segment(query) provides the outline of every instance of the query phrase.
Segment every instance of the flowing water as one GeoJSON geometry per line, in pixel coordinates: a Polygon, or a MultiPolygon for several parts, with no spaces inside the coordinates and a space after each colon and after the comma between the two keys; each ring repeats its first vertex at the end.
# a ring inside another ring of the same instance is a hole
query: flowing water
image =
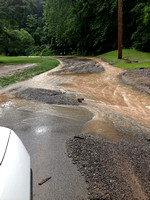
{"type": "MultiPolygon", "coordinates": [[[[89,111],[93,113],[94,116],[92,120],[88,122],[85,128],[84,132],[92,132],[96,133],[103,132],[106,138],[112,138],[116,135],[116,131],[114,127],[113,120],[108,119],[108,117],[102,112],[100,112],[99,108],[107,109],[112,113],[117,113],[130,118],[142,124],[147,127],[150,127],[150,95],[142,92],[130,86],[123,83],[122,82],[118,75],[125,70],[117,68],[106,63],[97,58],[93,59],[99,62],[105,67],[105,71],[99,73],[77,74],[70,74],[68,75],[64,74],[54,75],[53,72],[57,71],[62,68],[63,64],[67,63],[72,62],[72,59],[68,59],[64,60],[61,58],[60,62],[61,62],[60,66],[50,72],[45,73],[35,77],[32,79],[21,83],[15,84],[16,88],[21,86],[26,87],[32,87],[50,89],[59,89],[76,94],[77,98],[83,97],[84,101],[82,105],[89,109],[89,111]],[[111,136],[107,136],[111,129],[111,136]]],[[[8,96],[4,95],[0,98],[8,100],[8,96]]],[[[14,86],[11,86],[12,89],[14,86]]]]}
{"type": "MultiPolygon", "coordinates": [[[[84,199],[79,197],[86,194],[85,184],[77,172],[76,168],[72,168],[71,162],[64,153],[64,144],[67,138],[82,133],[91,133],[98,134],[107,139],[114,142],[118,142],[122,139],[129,139],[133,138],[133,143],[137,138],[133,137],[134,133],[139,134],[146,133],[150,138],[150,95],[142,92],[122,82],[118,75],[125,70],[110,65],[95,58],[93,59],[99,62],[99,60],[106,70],[100,73],[78,74],[60,74],[54,75],[53,72],[60,70],[65,62],[71,62],[71,60],[66,61],[61,58],[61,63],[59,67],[49,72],[44,73],[29,80],[15,84],[7,88],[0,91],[0,120],[1,125],[10,127],[16,131],[25,143],[25,145],[29,150],[32,160],[32,167],[34,171],[34,199],[60,199],[84,199]],[[80,107],[74,106],[50,105],[19,99],[15,96],[17,91],[28,88],[27,87],[60,90],[65,91],[69,94],[72,93],[77,98],[85,98],[80,107]],[[38,180],[52,175],[52,180],[44,187],[38,188],[38,180]],[[63,168],[64,173],[61,172],[63,168]],[[80,191],[80,185],[82,186],[80,191]]],[[[127,157],[127,154],[124,155],[120,154],[120,149],[118,152],[114,149],[115,154],[117,154],[118,163],[114,167],[121,175],[129,187],[134,191],[130,191],[136,199],[147,199],[141,187],[141,180],[134,172],[130,161],[127,157]],[[123,162],[119,161],[123,157],[123,162]]],[[[146,178],[145,162],[143,161],[142,168],[146,178]]],[[[143,145],[142,143],[137,141],[137,145],[143,145]]],[[[109,145],[105,147],[109,152],[109,145]]],[[[110,148],[109,157],[112,153],[110,148]]],[[[128,148],[133,148],[130,144],[128,148]]],[[[149,182],[144,183],[148,186],[149,182]]],[[[113,147],[115,143],[111,143],[113,147]]],[[[137,148],[132,149],[136,151],[137,148]]],[[[144,181],[142,173],[142,180],[144,181]]],[[[139,158],[141,163],[142,159],[139,158]]],[[[113,165],[109,168],[112,169],[113,165]]]]}
{"type": "MultiPolygon", "coordinates": [[[[59,83],[59,87],[65,90],[75,91],[84,95],[86,104],[90,106],[94,105],[110,109],[111,110],[123,114],[149,126],[150,124],[150,94],[143,93],[136,89],[128,85],[123,84],[118,76],[123,70],[109,65],[103,62],[102,64],[106,70],[101,73],[89,74],[71,75],[73,76],[64,75],[60,75],[52,78],[51,84],[59,83]]],[[[100,59],[96,59],[97,61],[100,59]]]]}

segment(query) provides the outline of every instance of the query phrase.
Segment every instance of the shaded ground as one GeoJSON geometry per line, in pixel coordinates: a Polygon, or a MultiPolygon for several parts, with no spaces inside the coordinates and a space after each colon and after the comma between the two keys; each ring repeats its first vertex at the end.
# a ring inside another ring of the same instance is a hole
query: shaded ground
{"type": "Polygon", "coordinates": [[[150,94],[150,70],[149,68],[147,69],[143,69],[131,70],[127,70],[127,71],[120,74],[121,77],[124,83],[131,85],[136,88],[140,89],[142,92],[146,92],[146,93],[150,94]]]}

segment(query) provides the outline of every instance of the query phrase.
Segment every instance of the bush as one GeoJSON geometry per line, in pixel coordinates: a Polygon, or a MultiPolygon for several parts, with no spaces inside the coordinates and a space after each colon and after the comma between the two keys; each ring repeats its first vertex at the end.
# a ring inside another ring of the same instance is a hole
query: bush
{"type": "Polygon", "coordinates": [[[42,49],[42,47],[40,46],[31,46],[27,49],[26,50],[26,55],[31,56],[40,56],[42,49]]]}
{"type": "Polygon", "coordinates": [[[57,51],[55,50],[49,49],[51,48],[44,48],[41,52],[41,54],[39,55],[44,56],[52,56],[57,54],[57,51]]]}
{"type": "Polygon", "coordinates": [[[26,55],[35,56],[49,56],[58,55],[58,54],[57,50],[54,50],[49,47],[45,48],[45,46],[33,46],[29,47],[26,51],[26,55]]]}
{"type": "Polygon", "coordinates": [[[0,35],[0,39],[1,45],[0,50],[1,48],[1,52],[7,55],[16,56],[22,55],[26,55],[26,49],[30,46],[34,44],[34,40],[30,34],[26,31],[22,29],[20,31],[18,30],[7,30],[7,33],[4,35],[0,35]]]}

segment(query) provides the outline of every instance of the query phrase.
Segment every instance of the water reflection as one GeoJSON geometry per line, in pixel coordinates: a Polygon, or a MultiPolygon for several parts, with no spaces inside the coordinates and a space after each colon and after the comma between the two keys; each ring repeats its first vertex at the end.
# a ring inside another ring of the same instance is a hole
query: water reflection
{"type": "Polygon", "coordinates": [[[46,134],[47,134],[47,133],[49,130],[49,128],[45,126],[39,126],[41,127],[37,127],[35,130],[35,134],[38,136],[42,136],[46,134]]]}

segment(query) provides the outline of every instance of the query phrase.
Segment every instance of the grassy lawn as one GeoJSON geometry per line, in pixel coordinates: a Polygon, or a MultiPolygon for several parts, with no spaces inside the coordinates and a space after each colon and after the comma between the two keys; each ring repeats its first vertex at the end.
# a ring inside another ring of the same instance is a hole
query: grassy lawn
{"type": "Polygon", "coordinates": [[[48,57],[10,57],[0,56],[0,66],[3,65],[10,65],[21,64],[34,63],[38,63],[38,65],[31,68],[25,70],[25,71],[18,73],[15,74],[11,76],[0,77],[0,87],[2,88],[14,83],[26,80],[44,72],[48,71],[56,67],[59,63],[58,61],[48,57]]]}
{"type": "Polygon", "coordinates": [[[118,51],[117,50],[113,51],[103,54],[102,54],[97,57],[104,59],[106,59],[111,62],[115,63],[114,66],[122,68],[131,69],[138,69],[142,67],[146,68],[150,68],[150,53],[145,52],[141,52],[133,49],[123,49],[122,59],[117,59],[118,55],[118,51]]]}

